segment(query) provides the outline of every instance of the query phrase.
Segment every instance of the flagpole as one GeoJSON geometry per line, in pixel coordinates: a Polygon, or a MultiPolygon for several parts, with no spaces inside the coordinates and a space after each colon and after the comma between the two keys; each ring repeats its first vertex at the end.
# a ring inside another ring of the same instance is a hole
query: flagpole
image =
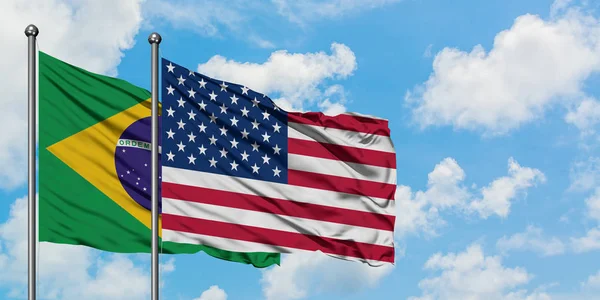
{"type": "Polygon", "coordinates": [[[36,300],[36,261],[37,225],[36,214],[37,210],[36,205],[36,119],[36,57],[37,53],[36,46],[36,40],[39,30],[35,25],[31,24],[25,28],[25,34],[28,39],[28,139],[28,233],[28,300],[36,300]]]}
{"type": "Polygon", "coordinates": [[[159,45],[162,39],[158,33],[151,33],[148,40],[151,45],[151,90],[152,94],[151,107],[151,154],[152,158],[151,165],[151,171],[152,175],[151,184],[151,226],[152,230],[151,271],[151,300],[159,300],[159,268],[158,245],[158,221],[159,217],[158,210],[158,203],[159,199],[158,190],[158,131],[158,85],[159,45]]]}

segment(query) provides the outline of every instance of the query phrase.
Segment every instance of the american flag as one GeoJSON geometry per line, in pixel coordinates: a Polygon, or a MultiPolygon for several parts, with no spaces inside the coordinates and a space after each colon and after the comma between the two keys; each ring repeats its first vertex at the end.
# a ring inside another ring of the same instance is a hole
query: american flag
{"type": "Polygon", "coordinates": [[[184,68],[163,58],[162,66],[162,240],[180,243],[206,245],[229,251],[292,253],[302,251],[319,251],[338,258],[362,261],[374,266],[394,262],[393,230],[395,221],[394,198],[396,183],[396,160],[387,120],[353,114],[327,116],[321,113],[296,113],[283,111],[267,97],[244,86],[211,78],[184,68]]]}

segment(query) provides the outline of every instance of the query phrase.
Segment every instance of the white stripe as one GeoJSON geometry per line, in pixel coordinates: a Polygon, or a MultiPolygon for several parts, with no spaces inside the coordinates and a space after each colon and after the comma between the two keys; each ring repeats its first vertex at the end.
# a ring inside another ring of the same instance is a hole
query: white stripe
{"type": "Polygon", "coordinates": [[[324,127],[318,126],[302,124],[290,122],[288,124],[288,137],[298,139],[347,146],[355,147],[370,150],[374,150],[386,152],[395,153],[395,151],[390,137],[371,134],[324,127]]]}
{"type": "MultiPolygon", "coordinates": [[[[204,245],[227,251],[252,253],[250,252],[291,253],[314,253],[314,251],[305,250],[258,243],[225,238],[191,233],[168,230],[169,229],[162,229],[162,236],[164,241],[168,241],[183,244],[204,245]]],[[[325,253],[326,255],[346,260],[365,262],[372,266],[376,266],[389,265],[390,263],[373,260],[368,260],[352,257],[325,253]]]]}
{"type": "Polygon", "coordinates": [[[381,167],[341,161],[295,154],[288,154],[288,167],[289,169],[337,176],[361,180],[365,180],[390,184],[396,184],[396,169],[381,167]]]}
{"type": "Polygon", "coordinates": [[[181,169],[163,166],[162,171],[162,181],[167,182],[212,189],[231,192],[248,194],[293,201],[327,206],[388,215],[395,215],[394,204],[395,201],[391,200],[323,190],[278,183],[211,173],[181,169]]]}
{"type": "Polygon", "coordinates": [[[227,207],[166,198],[162,198],[162,211],[168,214],[189,217],[198,219],[209,220],[282,231],[299,234],[305,234],[322,237],[353,241],[384,246],[393,246],[393,232],[389,231],[367,228],[351,225],[347,225],[301,218],[227,207]]]}

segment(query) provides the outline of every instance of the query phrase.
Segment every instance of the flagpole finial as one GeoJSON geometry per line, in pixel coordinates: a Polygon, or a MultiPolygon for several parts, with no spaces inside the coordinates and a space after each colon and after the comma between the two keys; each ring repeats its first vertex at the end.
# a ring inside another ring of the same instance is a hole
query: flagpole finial
{"type": "MultiPolygon", "coordinates": [[[[27,37],[32,36],[37,37],[38,33],[39,35],[39,31],[38,29],[35,25],[31,24],[27,26],[24,32],[27,37]]],[[[160,36],[159,37],[160,39],[160,36]]]]}
{"type": "Polygon", "coordinates": [[[155,33],[151,33],[148,39],[149,43],[152,44],[160,44],[162,40],[162,38],[159,33],[153,32],[155,33]]]}

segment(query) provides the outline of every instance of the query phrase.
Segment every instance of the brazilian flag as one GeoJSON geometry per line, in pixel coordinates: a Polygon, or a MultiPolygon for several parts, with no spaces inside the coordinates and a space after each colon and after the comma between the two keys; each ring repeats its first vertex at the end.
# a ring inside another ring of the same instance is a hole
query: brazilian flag
{"type": "MultiPolygon", "coordinates": [[[[47,242],[87,246],[106,251],[122,253],[147,253],[151,252],[150,173],[150,140],[151,136],[150,117],[150,93],[123,80],[95,74],[63,62],[39,51],[39,240],[47,242]]],[[[221,250],[205,246],[161,242],[162,252],[168,254],[205,252],[216,258],[253,265],[258,268],[280,263],[280,253],[240,253],[221,250]]]]}

